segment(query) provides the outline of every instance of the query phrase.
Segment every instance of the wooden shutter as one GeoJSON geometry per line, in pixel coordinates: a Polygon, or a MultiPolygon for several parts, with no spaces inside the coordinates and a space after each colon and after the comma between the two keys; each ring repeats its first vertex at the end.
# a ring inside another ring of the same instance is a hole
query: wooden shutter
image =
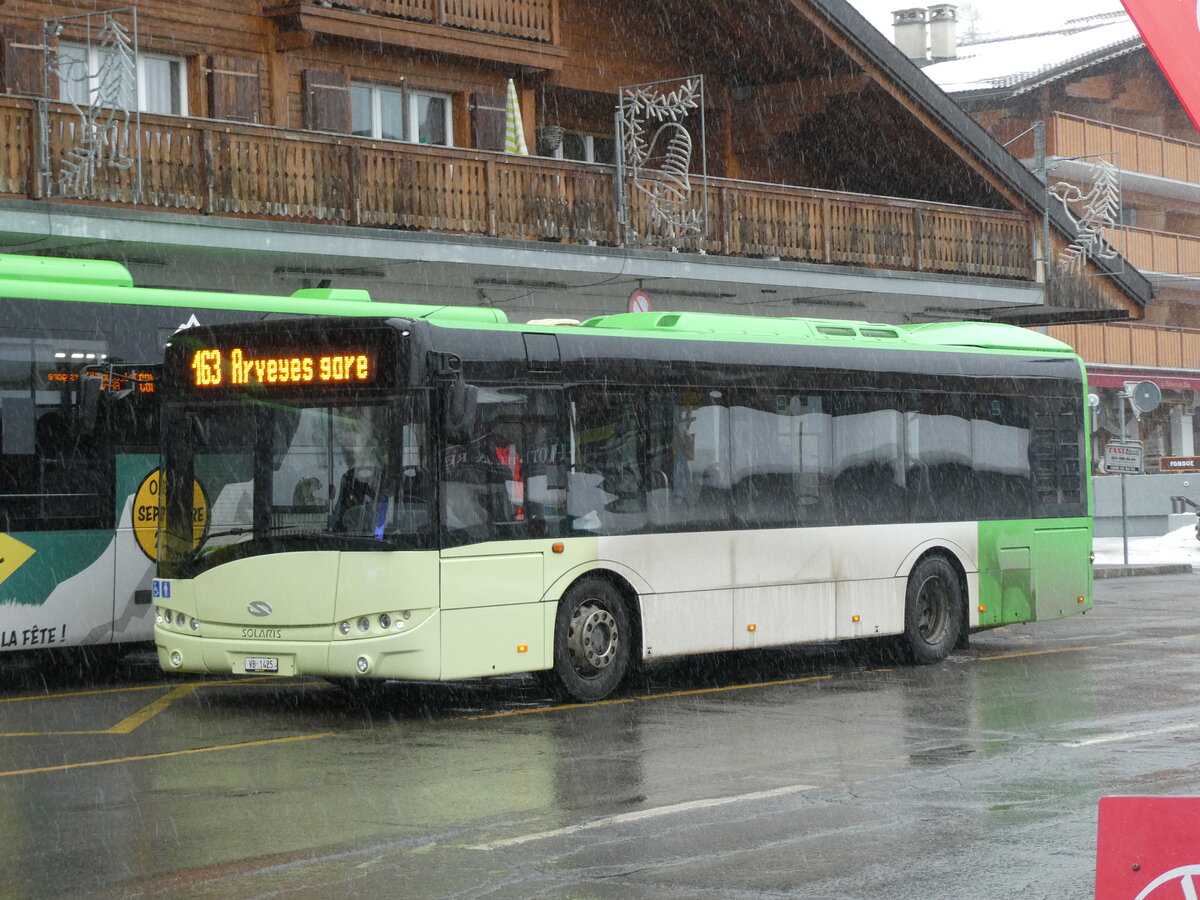
{"type": "Polygon", "coordinates": [[[304,105],[305,125],[309,130],[349,133],[351,129],[351,106],[349,77],[345,73],[310,69],[302,72],[302,85],[304,105]]]}
{"type": "Polygon", "coordinates": [[[493,94],[478,92],[471,95],[472,126],[475,148],[486,150],[504,150],[506,123],[505,117],[506,99],[505,94],[493,94]]]}
{"type": "Polygon", "coordinates": [[[252,123],[258,123],[260,113],[259,64],[257,60],[223,55],[212,55],[208,75],[209,97],[209,116],[213,118],[252,123]]]}
{"type": "Polygon", "coordinates": [[[37,31],[5,25],[2,30],[2,41],[0,64],[0,90],[10,94],[42,95],[44,88],[44,77],[43,73],[44,55],[43,35],[37,31]]]}

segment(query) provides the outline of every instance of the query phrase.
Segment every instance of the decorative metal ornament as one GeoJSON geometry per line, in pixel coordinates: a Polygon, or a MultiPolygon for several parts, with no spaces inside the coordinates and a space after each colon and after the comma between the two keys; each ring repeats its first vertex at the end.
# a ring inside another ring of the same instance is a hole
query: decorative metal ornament
{"type": "Polygon", "coordinates": [[[1060,201],[1075,230],[1075,239],[1058,255],[1057,268],[1065,274],[1083,274],[1086,263],[1091,258],[1110,260],[1118,256],[1117,250],[1106,239],[1105,234],[1119,226],[1121,207],[1121,190],[1118,167],[1102,157],[1096,157],[1094,161],[1086,163],[1089,177],[1083,178],[1092,185],[1086,192],[1080,187],[1065,181],[1057,182],[1048,188],[1048,193],[1060,201]]]}
{"type": "Polygon", "coordinates": [[[664,245],[676,250],[686,240],[701,238],[707,233],[707,206],[703,76],[691,76],[684,79],[621,87],[617,119],[620,154],[618,177],[621,193],[621,219],[626,245],[664,245]],[[699,156],[693,135],[693,131],[699,132],[699,156]],[[699,174],[692,171],[697,157],[701,165],[699,174]],[[643,231],[638,230],[638,223],[644,223],[643,231]]]}
{"type": "MultiPolygon", "coordinates": [[[[70,105],[76,117],[61,128],[61,152],[57,161],[43,160],[48,196],[83,198],[122,189],[138,196],[141,179],[137,71],[138,61],[136,8],[121,9],[63,17],[44,21],[46,50],[45,75],[48,96],[52,96],[51,86],[58,85],[61,99],[70,105]],[[50,53],[65,28],[80,31],[87,37],[79,49],[50,53]]],[[[49,114],[43,114],[44,147],[51,147],[49,114]]]]}

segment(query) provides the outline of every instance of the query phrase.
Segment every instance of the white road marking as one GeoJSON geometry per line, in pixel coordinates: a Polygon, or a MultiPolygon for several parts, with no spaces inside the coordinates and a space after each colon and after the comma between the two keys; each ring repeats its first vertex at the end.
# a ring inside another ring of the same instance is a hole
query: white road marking
{"type": "Polygon", "coordinates": [[[792,785],[780,788],[726,797],[692,801],[606,817],[588,822],[549,831],[535,833],[479,845],[470,846],[466,849],[481,850],[495,850],[551,838],[569,835],[588,830],[629,823],[700,809],[709,808],[740,802],[760,800],[789,795],[815,789],[816,785],[792,785]]]}
{"type": "Polygon", "coordinates": [[[1059,746],[1074,748],[1116,742],[1149,736],[1190,730],[1200,727],[1200,722],[1196,723],[1189,723],[1149,730],[1115,733],[1083,741],[1061,742],[1059,746]]]}

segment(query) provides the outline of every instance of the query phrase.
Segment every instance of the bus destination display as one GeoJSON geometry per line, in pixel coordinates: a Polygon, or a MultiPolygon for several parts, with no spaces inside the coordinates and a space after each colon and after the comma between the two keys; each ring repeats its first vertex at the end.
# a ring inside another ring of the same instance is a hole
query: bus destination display
{"type": "Polygon", "coordinates": [[[248,352],[240,348],[198,350],[193,353],[190,366],[193,385],[200,388],[256,386],[363,385],[371,383],[376,374],[372,355],[353,350],[309,356],[300,353],[267,355],[248,352]]]}

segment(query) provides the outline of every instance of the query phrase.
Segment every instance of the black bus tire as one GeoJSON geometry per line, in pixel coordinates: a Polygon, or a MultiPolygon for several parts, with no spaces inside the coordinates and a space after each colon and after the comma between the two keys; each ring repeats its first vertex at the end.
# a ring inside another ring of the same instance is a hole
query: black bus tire
{"type": "Polygon", "coordinates": [[[928,556],[921,560],[910,573],[906,591],[905,614],[905,629],[902,640],[902,649],[912,662],[923,665],[938,662],[947,658],[958,642],[962,631],[962,593],[957,573],[952,565],[942,556],[928,556]]]}
{"type": "Polygon", "coordinates": [[[602,699],[614,691],[625,676],[630,661],[632,632],[629,613],[622,595],[612,584],[602,578],[587,577],[570,587],[559,602],[556,618],[554,640],[554,670],[566,694],[579,702],[590,702],[602,699]]]}

